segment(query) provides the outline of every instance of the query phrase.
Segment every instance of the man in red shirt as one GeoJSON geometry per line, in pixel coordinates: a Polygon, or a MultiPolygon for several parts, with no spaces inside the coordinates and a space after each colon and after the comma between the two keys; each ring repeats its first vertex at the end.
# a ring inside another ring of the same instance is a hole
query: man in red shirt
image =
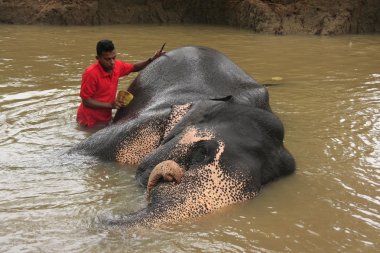
{"type": "Polygon", "coordinates": [[[82,101],[78,108],[77,115],[77,122],[82,126],[90,128],[108,125],[112,119],[112,109],[118,109],[123,105],[115,99],[118,85],[118,81],[120,77],[125,76],[132,72],[137,72],[145,68],[151,62],[166,52],[161,51],[157,51],[154,56],[145,61],[134,64],[127,63],[120,60],[116,60],[116,54],[114,44],[109,40],[102,40],[97,43],[96,49],[97,51],[97,63],[91,65],[83,73],[80,92],[80,96],[82,101]]]}

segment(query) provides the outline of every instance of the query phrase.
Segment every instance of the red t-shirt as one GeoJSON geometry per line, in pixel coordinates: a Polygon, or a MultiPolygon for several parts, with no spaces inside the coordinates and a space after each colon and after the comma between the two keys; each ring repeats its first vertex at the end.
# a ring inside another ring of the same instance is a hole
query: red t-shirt
{"type": "MultiPolygon", "coordinates": [[[[134,70],[134,65],[119,60],[115,60],[115,64],[112,73],[105,72],[99,62],[93,64],[86,69],[83,73],[80,94],[81,99],[87,99],[91,98],[103,102],[110,103],[114,102],[117,90],[119,77],[127,75],[134,70]]],[[[100,124],[108,124],[112,118],[112,109],[97,109],[88,107],[81,103],[78,108],[77,115],[77,122],[81,125],[89,127],[93,127],[100,124]]]]}

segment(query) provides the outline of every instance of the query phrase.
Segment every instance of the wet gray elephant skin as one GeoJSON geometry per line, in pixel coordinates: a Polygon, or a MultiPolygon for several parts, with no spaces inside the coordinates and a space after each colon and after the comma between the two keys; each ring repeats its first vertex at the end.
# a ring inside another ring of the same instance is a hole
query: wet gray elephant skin
{"type": "Polygon", "coordinates": [[[113,225],[140,226],[152,227],[163,223],[175,223],[185,219],[198,217],[232,204],[250,199],[257,195],[263,185],[279,177],[291,174],[295,169],[295,161],[284,145],[284,128],[278,117],[270,110],[268,90],[258,83],[224,55],[213,49],[202,47],[183,47],[169,52],[156,60],[140,73],[128,89],[135,96],[129,106],[118,111],[115,116],[115,121],[112,125],[97,132],[71,150],[97,156],[104,159],[137,166],[136,177],[138,183],[147,188],[147,207],[141,210],[124,216],[117,216],[108,222],[113,225]]]}

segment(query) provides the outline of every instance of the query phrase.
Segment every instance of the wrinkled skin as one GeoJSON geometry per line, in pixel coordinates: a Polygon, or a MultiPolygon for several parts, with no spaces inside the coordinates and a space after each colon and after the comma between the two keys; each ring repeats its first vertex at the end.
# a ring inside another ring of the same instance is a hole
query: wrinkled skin
{"type": "Polygon", "coordinates": [[[292,173],[295,168],[294,159],[283,146],[284,132],[282,122],[271,112],[267,89],[260,85],[226,57],[215,50],[201,47],[184,47],[172,51],[156,60],[140,73],[129,89],[135,98],[129,106],[118,111],[116,115],[114,124],[96,133],[72,150],[127,164],[137,165],[136,179],[142,186],[147,187],[148,206],[141,211],[109,220],[109,224],[133,226],[153,226],[163,223],[172,223],[193,217],[197,217],[232,204],[250,199],[255,196],[263,185],[279,177],[292,173]]]}

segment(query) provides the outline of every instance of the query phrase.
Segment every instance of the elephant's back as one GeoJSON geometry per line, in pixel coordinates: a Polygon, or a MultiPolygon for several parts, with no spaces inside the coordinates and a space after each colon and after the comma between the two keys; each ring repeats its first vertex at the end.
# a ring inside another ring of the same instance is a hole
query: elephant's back
{"type": "Polygon", "coordinates": [[[215,50],[204,47],[183,47],[169,52],[163,57],[161,57],[146,68],[140,75],[138,79],[138,85],[145,89],[160,94],[181,92],[182,95],[188,93],[192,94],[218,96],[231,95],[232,92],[248,84],[255,85],[256,81],[230,60],[226,56],[215,50]]]}
{"type": "MultiPolygon", "coordinates": [[[[205,47],[198,47],[188,46],[175,49],[160,57],[150,64],[139,74],[128,90],[134,95],[134,100],[123,113],[118,113],[124,115],[147,109],[169,106],[175,104],[182,104],[195,101],[207,99],[221,98],[240,94],[243,90],[261,89],[264,87],[259,84],[239,67],[223,54],[213,49],[205,47]]],[[[118,118],[122,115],[118,115],[118,118]]]]}

